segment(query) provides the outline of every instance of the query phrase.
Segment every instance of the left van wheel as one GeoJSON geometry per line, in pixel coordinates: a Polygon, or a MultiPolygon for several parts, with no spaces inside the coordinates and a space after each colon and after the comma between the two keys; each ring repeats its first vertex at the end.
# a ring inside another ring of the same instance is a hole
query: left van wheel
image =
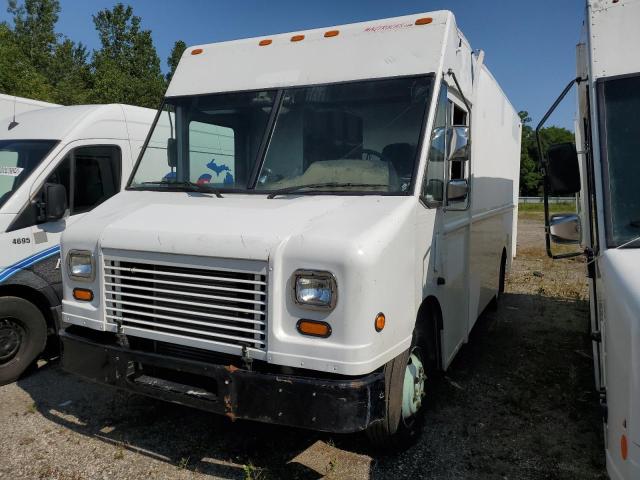
{"type": "Polygon", "coordinates": [[[427,369],[428,362],[424,355],[421,339],[417,330],[411,347],[406,351],[386,364],[384,368],[385,376],[386,409],[384,418],[368,427],[366,432],[370,442],[373,447],[383,452],[402,450],[410,446],[419,435],[423,425],[428,374],[427,369]]]}
{"type": "Polygon", "coordinates": [[[45,346],[47,337],[46,321],[39,308],[27,300],[17,297],[0,297],[0,385],[8,384],[18,379],[21,374],[29,367],[43,350],[45,346]]]}

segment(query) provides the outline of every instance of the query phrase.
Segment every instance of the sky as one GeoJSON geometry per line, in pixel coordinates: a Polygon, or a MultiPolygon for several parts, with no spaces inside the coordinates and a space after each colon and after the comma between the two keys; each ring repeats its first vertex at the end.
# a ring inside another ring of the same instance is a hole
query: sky
{"type": "MultiPolygon", "coordinates": [[[[143,29],[150,29],[165,72],[167,58],[175,41],[180,39],[191,45],[294,31],[444,9],[454,11],[458,25],[474,49],[485,50],[485,61],[516,109],[528,111],[536,124],[568,82],[575,77],[575,46],[581,37],[585,0],[325,0],[317,1],[279,0],[123,0],[133,7],[135,14],[141,17],[143,29]]],[[[112,0],[60,0],[61,10],[57,31],[75,41],[80,41],[91,49],[99,49],[99,42],[91,16],[101,9],[110,8],[117,2],[112,0]]],[[[576,101],[570,96],[550,119],[549,123],[572,129],[576,101]]],[[[3,8],[0,12],[0,21],[10,18],[3,8]]]]}

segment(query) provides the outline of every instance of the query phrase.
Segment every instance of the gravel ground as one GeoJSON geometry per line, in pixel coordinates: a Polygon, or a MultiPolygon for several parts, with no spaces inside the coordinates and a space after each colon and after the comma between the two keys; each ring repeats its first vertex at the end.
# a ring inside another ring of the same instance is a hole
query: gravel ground
{"type": "Polygon", "coordinates": [[[55,361],[41,363],[37,371],[14,384],[0,387],[0,479],[122,479],[155,478],[196,479],[346,478],[529,479],[605,479],[602,428],[592,381],[591,349],[587,337],[588,308],[583,265],[578,261],[552,262],[544,259],[541,216],[529,213],[520,219],[519,253],[498,311],[484,314],[441,383],[430,389],[425,431],[415,446],[399,456],[373,459],[363,435],[333,436],[248,422],[231,423],[225,418],[93,385],[62,372],[55,361]]]}

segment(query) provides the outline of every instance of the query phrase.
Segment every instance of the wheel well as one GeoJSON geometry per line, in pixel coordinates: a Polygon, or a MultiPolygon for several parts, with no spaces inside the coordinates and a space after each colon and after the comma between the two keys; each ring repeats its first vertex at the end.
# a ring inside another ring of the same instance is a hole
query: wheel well
{"type": "Polygon", "coordinates": [[[35,289],[21,285],[7,285],[5,286],[0,286],[0,297],[9,296],[19,297],[29,301],[38,307],[38,308],[42,313],[47,323],[47,328],[55,328],[55,324],[51,310],[51,306],[50,303],[44,294],[35,289]]]}
{"type": "Polygon", "coordinates": [[[443,319],[442,310],[438,300],[433,296],[429,296],[423,300],[418,312],[416,323],[416,327],[425,337],[427,344],[430,348],[429,355],[435,362],[437,369],[442,370],[442,356],[441,333],[443,329],[443,319]]]}

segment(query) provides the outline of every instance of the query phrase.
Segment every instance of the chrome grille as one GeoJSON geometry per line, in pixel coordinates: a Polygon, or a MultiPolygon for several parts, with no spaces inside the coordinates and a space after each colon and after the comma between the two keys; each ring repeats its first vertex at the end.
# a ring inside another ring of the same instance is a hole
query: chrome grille
{"type": "Polygon", "coordinates": [[[239,353],[244,349],[266,351],[266,316],[267,286],[265,270],[259,272],[222,269],[196,268],[169,264],[149,263],[105,256],[103,262],[103,280],[105,296],[105,314],[108,322],[120,324],[126,334],[228,353],[239,353]]]}

